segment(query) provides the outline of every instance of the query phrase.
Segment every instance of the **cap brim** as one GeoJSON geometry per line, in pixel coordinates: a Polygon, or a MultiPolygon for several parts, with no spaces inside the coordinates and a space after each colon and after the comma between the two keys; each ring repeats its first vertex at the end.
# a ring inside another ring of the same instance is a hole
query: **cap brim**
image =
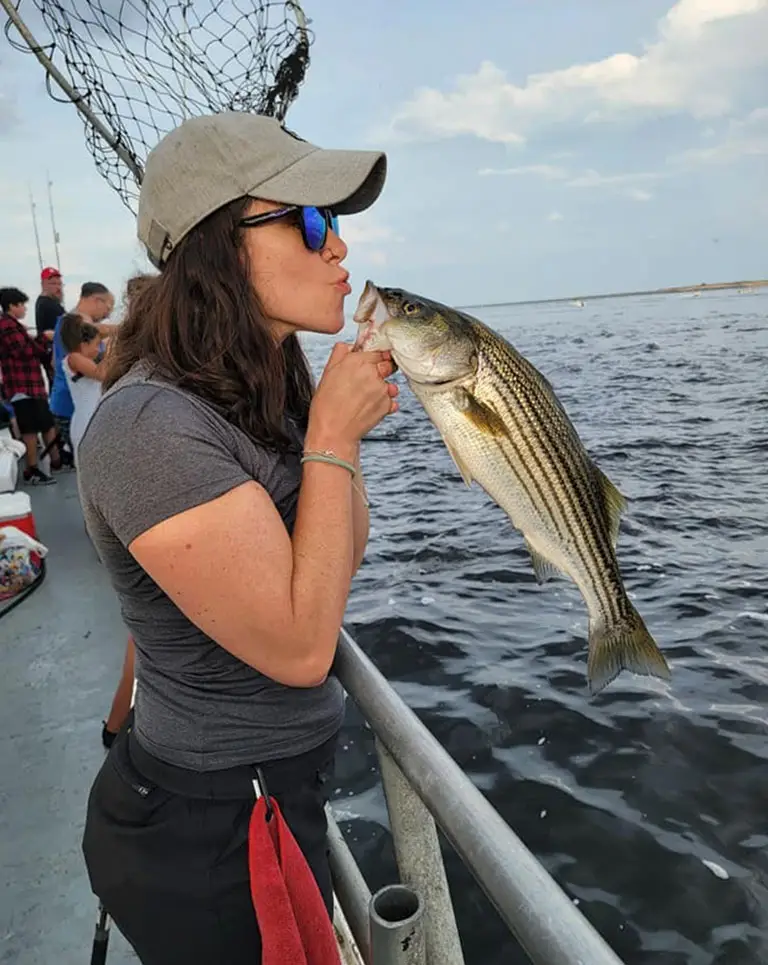
{"type": "Polygon", "coordinates": [[[333,208],[336,214],[346,215],[358,213],[372,205],[379,196],[385,183],[387,166],[386,155],[382,152],[316,149],[303,157],[281,173],[254,187],[248,192],[252,196],[284,204],[312,205],[333,208]]]}

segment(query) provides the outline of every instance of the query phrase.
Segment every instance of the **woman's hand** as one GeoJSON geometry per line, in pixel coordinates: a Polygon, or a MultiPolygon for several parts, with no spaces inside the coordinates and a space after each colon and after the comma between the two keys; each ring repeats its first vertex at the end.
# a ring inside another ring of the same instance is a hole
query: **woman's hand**
{"type": "Polygon", "coordinates": [[[385,417],[399,409],[395,398],[399,392],[398,387],[385,381],[395,370],[389,351],[353,352],[350,344],[337,343],[332,351],[318,385],[311,405],[305,443],[307,448],[331,449],[342,458],[351,459],[360,440],[385,417]]]}

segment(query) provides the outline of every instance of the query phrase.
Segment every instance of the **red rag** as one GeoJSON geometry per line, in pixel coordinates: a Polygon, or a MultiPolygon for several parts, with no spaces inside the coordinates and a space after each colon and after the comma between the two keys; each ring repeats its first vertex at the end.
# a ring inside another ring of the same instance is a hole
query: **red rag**
{"type": "Polygon", "coordinates": [[[271,797],[272,819],[266,821],[267,805],[263,795],[256,802],[251,815],[249,827],[249,871],[252,901],[261,935],[262,947],[261,965],[341,965],[335,934],[316,880],[281,813],[277,802],[271,797]]]}

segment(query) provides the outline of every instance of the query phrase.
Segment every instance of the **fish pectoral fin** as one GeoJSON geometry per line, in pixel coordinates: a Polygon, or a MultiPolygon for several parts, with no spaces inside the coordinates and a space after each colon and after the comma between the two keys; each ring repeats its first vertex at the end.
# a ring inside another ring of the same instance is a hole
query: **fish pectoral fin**
{"type": "Polygon", "coordinates": [[[624,496],[605,474],[597,466],[593,466],[599,490],[602,494],[609,525],[609,535],[614,549],[618,539],[621,515],[626,508],[627,502],[624,496]]]}
{"type": "Polygon", "coordinates": [[[530,554],[533,568],[537,581],[541,584],[555,578],[563,575],[559,568],[532,546],[528,539],[524,537],[525,543],[530,554]]]}
{"type": "Polygon", "coordinates": [[[473,477],[471,471],[462,459],[455,447],[444,436],[443,438],[445,445],[465,484],[469,487],[473,481],[473,477]]]}
{"type": "MultiPolygon", "coordinates": [[[[503,421],[493,409],[479,400],[467,389],[463,387],[458,387],[452,391],[452,399],[456,407],[474,427],[485,434],[496,436],[503,436],[507,434],[507,429],[503,421]]],[[[470,485],[474,478],[471,471],[449,439],[443,436],[443,440],[466,485],[470,485]]]]}
{"type": "Polygon", "coordinates": [[[455,390],[454,396],[457,406],[474,427],[486,434],[494,436],[504,436],[509,433],[504,421],[492,407],[476,398],[472,393],[464,388],[455,390]]]}

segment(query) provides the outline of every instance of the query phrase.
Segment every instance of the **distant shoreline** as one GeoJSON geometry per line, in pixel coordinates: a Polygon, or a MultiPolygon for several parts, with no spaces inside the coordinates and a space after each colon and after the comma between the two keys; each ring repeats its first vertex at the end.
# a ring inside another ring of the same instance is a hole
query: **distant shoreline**
{"type": "Polygon", "coordinates": [[[464,305],[456,308],[491,308],[512,305],[524,305],[553,303],[588,302],[602,299],[628,297],[673,294],[682,294],[708,291],[729,290],[744,288],[757,288],[768,287],[768,280],[744,280],[739,281],[708,283],[701,283],[696,285],[680,286],[638,291],[604,293],[540,299],[530,299],[519,301],[464,305]]]}

